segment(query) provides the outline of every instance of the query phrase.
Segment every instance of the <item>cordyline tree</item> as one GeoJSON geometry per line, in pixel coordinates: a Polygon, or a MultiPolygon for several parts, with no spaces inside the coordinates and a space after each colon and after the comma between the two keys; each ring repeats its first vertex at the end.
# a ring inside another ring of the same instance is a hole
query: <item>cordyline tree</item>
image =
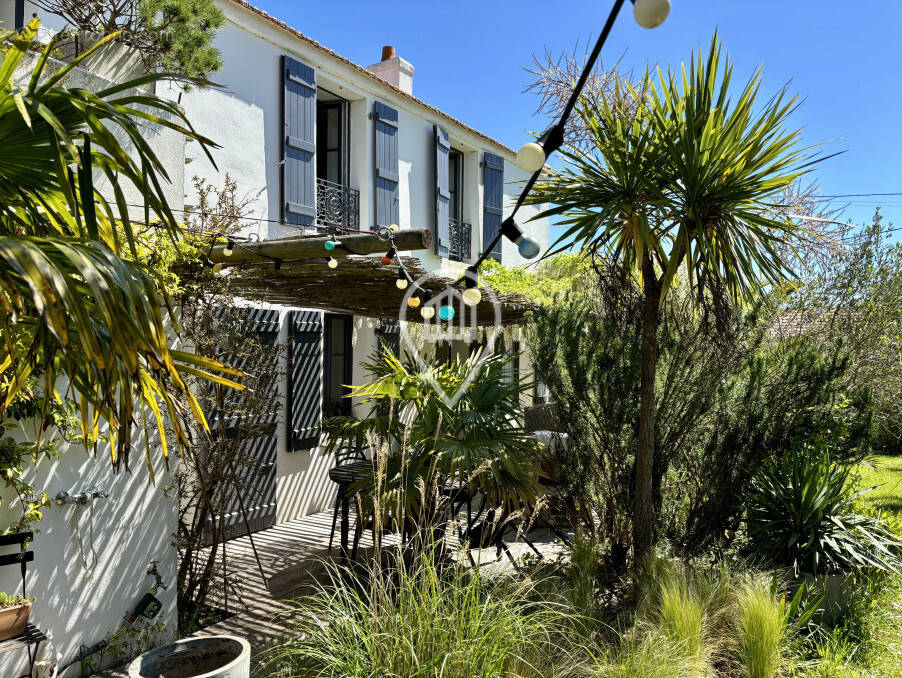
{"type": "Polygon", "coordinates": [[[640,565],[653,547],[652,471],[654,462],[655,394],[658,331],[663,300],[678,279],[686,281],[694,299],[707,294],[737,309],[794,273],[785,254],[795,240],[808,232],[787,217],[779,198],[814,162],[800,143],[800,133],[785,126],[797,102],[783,89],[765,102],[760,101],[761,69],[741,88],[732,88],[732,65],[715,35],[705,59],[700,52],[678,72],[646,73],[635,86],[616,76],[606,95],[577,107],[578,124],[587,131],[589,143],[564,148],[564,167],[538,184],[530,201],[554,205],[541,215],[559,217],[566,230],[552,248],[557,251],[576,246],[585,252],[605,256],[637,277],[642,289],[640,420],[634,470],[633,537],[634,564],[640,565]]]}

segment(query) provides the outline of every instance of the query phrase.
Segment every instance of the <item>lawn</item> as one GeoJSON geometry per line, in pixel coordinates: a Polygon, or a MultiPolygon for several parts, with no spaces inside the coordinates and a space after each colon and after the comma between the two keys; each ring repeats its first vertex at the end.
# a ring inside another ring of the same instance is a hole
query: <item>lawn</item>
{"type": "Polygon", "coordinates": [[[898,519],[902,520],[902,456],[895,456],[877,455],[859,467],[861,477],[859,486],[864,487],[880,486],[878,488],[862,497],[862,503],[893,513],[898,519]]]}

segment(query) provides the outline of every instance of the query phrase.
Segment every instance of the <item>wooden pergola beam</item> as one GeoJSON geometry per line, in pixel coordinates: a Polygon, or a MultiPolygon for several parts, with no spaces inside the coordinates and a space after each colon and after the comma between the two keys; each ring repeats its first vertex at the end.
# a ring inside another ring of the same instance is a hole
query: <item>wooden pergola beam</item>
{"type": "MultiPolygon", "coordinates": [[[[242,262],[259,262],[263,259],[279,259],[285,261],[322,257],[344,258],[350,255],[365,255],[385,253],[390,246],[387,241],[372,233],[356,233],[346,235],[297,237],[237,243],[230,256],[225,256],[226,243],[213,246],[209,257],[214,263],[235,264],[242,262]],[[330,251],[325,250],[326,240],[336,240],[342,245],[330,251]]],[[[396,231],[392,236],[398,251],[431,249],[433,240],[431,231],[427,229],[407,229],[396,231]]]]}

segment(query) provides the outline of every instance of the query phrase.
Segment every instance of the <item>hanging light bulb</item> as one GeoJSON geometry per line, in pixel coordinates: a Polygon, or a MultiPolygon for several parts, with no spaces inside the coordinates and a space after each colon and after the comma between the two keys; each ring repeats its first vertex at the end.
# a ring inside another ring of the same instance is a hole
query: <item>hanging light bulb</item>
{"type": "Polygon", "coordinates": [[[389,265],[397,254],[397,250],[393,244],[385,255],[381,257],[381,263],[384,265],[389,265]]]}
{"type": "Polygon", "coordinates": [[[539,138],[522,146],[517,155],[517,165],[527,173],[532,174],[542,169],[548,157],[563,144],[563,131],[556,124],[546,130],[539,138]]]}
{"type": "Polygon", "coordinates": [[[510,240],[518,245],[518,251],[523,258],[530,259],[535,258],[541,250],[540,244],[535,240],[524,235],[522,231],[512,218],[508,217],[501,225],[501,232],[510,240]]]}
{"type": "Polygon", "coordinates": [[[650,29],[661,25],[668,17],[670,10],[670,0],[634,0],[634,17],[638,24],[644,28],[650,29]]]}
{"type": "Polygon", "coordinates": [[[327,266],[331,269],[336,269],[338,265],[338,261],[331,257],[328,259],[327,266]]]}
{"type": "Polygon", "coordinates": [[[423,318],[428,320],[435,316],[435,310],[434,306],[429,305],[425,305],[420,308],[420,313],[423,318]]]}
{"type": "Polygon", "coordinates": [[[399,228],[397,224],[391,224],[389,227],[389,228],[392,232],[396,232],[400,229],[399,228]]]}
{"type": "Polygon", "coordinates": [[[336,248],[339,243],[331,239],[327,239],[324,244],[324,248],[328,251],[332,251],[336,248]]]}
{"type": "Polygon", "coordinates": [[[475,306],[479,304],[482,299],[482,294],[478,287],[478,270],[472,266],[467,268],[466,272],[464,276],[466,288],[462,294],[463,302],[469,306],[475,306]]]}
{"type": "Polygon", "coordinates": [[[422,302],[419,289],[412,294],[408,297],[407,303],[408,307],[414,309],[419,308],[422,302]]]}
{"type": "Polygon", "coordinates": [[[455,309],[451,306],[447,304],[443,304],[439,310],[439,316],[441,320],[449,321],[453,319],[455,315],[455,309]]]}
{"type": "Polygon", "coordinates": [[[235,243],[231,238],[229,238],[226,246],[223,251],[224,256],[228,257],[232,256],[235,243]]]}
{"type": "Polygon", "coordinates": [[[407,278],[407,274],[404,268],[399,268],[398,273],[398,277],[396,281],[396,287],[400,290],[404,290],[408,287],[409,283],[407,278]]]}

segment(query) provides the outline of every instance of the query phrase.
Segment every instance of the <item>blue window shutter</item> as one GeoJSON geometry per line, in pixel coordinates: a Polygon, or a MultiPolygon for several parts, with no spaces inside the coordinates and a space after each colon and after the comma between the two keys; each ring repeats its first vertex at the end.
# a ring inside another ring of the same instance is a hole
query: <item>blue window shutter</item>
{"type": "MultiPolygon", "coordinates": [[[[503,176],[504,160],[499,156],[486,152],[484,152],[484,194],[483,199],[484,203],[483,218],[483,248],[487,247],[499,232],[502,219],[503,201],[503,176]]],[[[501,262],[501,245],[500,241],[492,251],[491,256],[501,262]]]]}
{"type": "Polygon", "coordinates": [[[283,88],[283,120],[281,189],[282,193],[282,222],[302,226],[312,226],[316,215],[315,174],[314,153],[315,149],[316,97],[316,75],[313,68],[283,54],[281,61],[283,88]]]}
{"type": "Polygon", "coordinates": [[[434,171],[435,185],[435,253],[443,257],[449,257],[450,247],[449,203],[450,199],[449,184],[449,160],[450,144],[448,132],[434,124],[435,173],[434,171]]]}
{"type": "Polygon", "coordinates": [[[311,449],[319,444],[323,405],[322,383],[323,327],[322,312],[304,310],[289,312],[288,317],[289,344],[288,349],[288,375],[287,394],[288,398],[287,435],[287,451],[311,449]]]}
{"type": "Polygon", "coordinates": [[[377,101],[374,106],[375,136],[375,213],[377,226],[389,226],[399,222],[399,188],[398,123],[399,119],[398,111],[377,101]]]}

